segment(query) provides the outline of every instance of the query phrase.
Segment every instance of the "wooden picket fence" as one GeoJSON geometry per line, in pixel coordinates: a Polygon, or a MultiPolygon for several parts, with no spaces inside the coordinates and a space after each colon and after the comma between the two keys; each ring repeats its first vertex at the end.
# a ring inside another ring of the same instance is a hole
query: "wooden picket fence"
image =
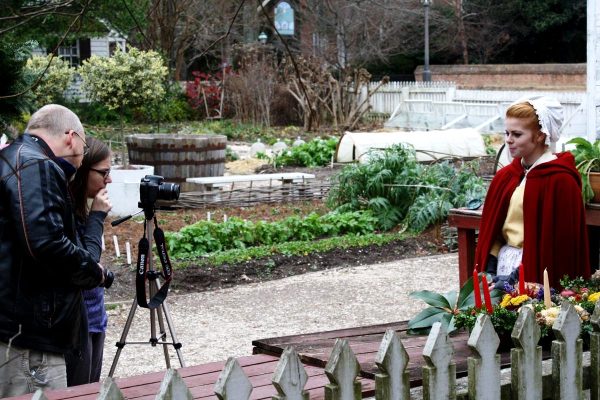
{"type": "MultiPolygon", "coordinates": [[[[407,367],[409,360],[408,354],[398,334],[392,330],[386,331],[375,360],[379,373],[375,375],[376,400],[427,399],[477,399],[494,400],[503,398],[534,400],[545,398],[565,399],[584,399],[584,390],[589,388],[591,400],[600,400],[600,306],[597,306],[591,320],[594,330],[591,334],[589,365],[584,368],[580,318],[571,304],[564,304],[553,326],[555,338],[552,344],[551,374],[543,378],[542,363],[542,349],[538,344],[541,332],[532,308],[522,308],[512,332],[515,348],[511,349],[510,383],[502,385],[500,356],[497,352],[500,341],[487,314],[479,316],[467,342],[473,354],[468,359],[468,389],[460,393],[457,386],[453,346],[445,329],[440,323],[435,323],[424,347],[423,385],[417,398],[414,387],[411,391],[407,367]]],[[[347,340],[337,339],[325,369],[329,383],[323,388],[325,400],[361,400],[361,384],[357,379],[361,368],[347,340]]],[[[298,354],[289,346],[283,353],[271,380],[277,392],[273,400],[310,400],[305,387],[308,376],[298,354]]],[[[214,392],[220,400],[250,400],[253,387],[237,360],[230,357],[215,384],[214,392]]],[[[192,395],[177,370],[167,370],[155,399],[193,399],[192,395]]],[[[124,399],[123,394],[112,379],[106,378],[97,399],[124,399]]],[[[38,400],[46,398],[40,390],[33,398],[38,400]]]]}

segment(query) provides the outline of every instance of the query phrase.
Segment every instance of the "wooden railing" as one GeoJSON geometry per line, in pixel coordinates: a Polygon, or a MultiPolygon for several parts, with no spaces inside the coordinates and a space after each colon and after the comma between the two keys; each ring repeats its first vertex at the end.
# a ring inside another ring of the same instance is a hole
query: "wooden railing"
{"type": "MultiPolygon", "coordinates": [[[[425,359],[422,388],[410,388],[407,368],[409,357],[400,337],[394,330],[388,330],[383,337],[376,359],[379,372],[376,376],[376,400],[427,399],[479,399],[492,400],[508,398],[529,400],[546,398],[565,399],[584,399],[584,389],[589,388],[591,400],[600,400],[600,301],[591,319],[594,330],[591,334],[589,362],[584,362],[580,319],[573,305],[564,303],[552,329],[556,338],[552,343],[551,372],[544,376],[542,365],[542,349],[538,344],[541,332],[532,308],[522,307],[511,336],[515,346],[511,351],[510,382],[503,384],[500,357],[497,353],[500,341],[488,315],[480,315],[467,341],[472,353],[468,360],[468,373],[466,390],[458,389],[455,368],[453,346],[445,329],[439,322],[433,325],[422,354],[425,359]]],[[[337,339],[324,371],[331,382],[324,387],[325,400],[361,400],[361,383],[357,380],[360,370],[360,365],[347,340],[337,339]]],[[[271,380],[278,393],[274,400],[310,400],[305,387],[308,377],[299,356],[290,346],[283,353],[271,380]]],[[[214,392],[220,400],[249,400],[252,396],[253,387],[237,360],[230,357],[214,386],[214,392]]],[[[167,371],[155,399],[193,399],[192,394],[176,370],[167,371]]],[[[103,382],[98,399],[124,399],[123,394],[112,379],[108,378],[103,382]]],[[[40,391],[32,398],[45,399],[44,394],[40,391]]]]}

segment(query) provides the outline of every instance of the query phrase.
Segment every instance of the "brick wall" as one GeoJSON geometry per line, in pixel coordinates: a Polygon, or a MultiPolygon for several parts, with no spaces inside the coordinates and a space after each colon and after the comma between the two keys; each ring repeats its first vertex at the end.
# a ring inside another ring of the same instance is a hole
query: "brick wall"
{"type": "MultiPolygon", "coordinates": [[[[530,90],[585,90],[586,84],[586,63],[578,64],[517,64],[495,65],[432,65],[430,68],[433,81],[455,81],[460,89],[498,89],[509,90],[513,89],[530,90]]],[[[415,71],[415,79],[421,82],[423,67],[419,66],[415,71]]]]}

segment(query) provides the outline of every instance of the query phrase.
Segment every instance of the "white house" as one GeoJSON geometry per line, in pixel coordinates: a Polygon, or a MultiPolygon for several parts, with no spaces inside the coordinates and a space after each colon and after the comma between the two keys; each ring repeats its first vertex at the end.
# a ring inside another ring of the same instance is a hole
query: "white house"
{"type": "MultiPolygon", "coordinates": [[[[64,44],[57,49],[57,55],[66,61],[68,61],[71,66],[76,67],[80,65],[84,61],[94,55],[106,57],[110,57],[115,52],[118,47],[125,52],[126,46],[126,39],[117,31],[107,27],[107,35],[102,37],[82,38],[64,44]]],[[[81,84],[81,78],[76,74],[71,84],[65,93],[65,97],[70,98],[76,98],[82,101],[86,101],[85,97],[80,88],[81,84]]],[[[46,50],[39,47],[33,51],[33,55],[45,55],[49,53],[46,50]]]]}

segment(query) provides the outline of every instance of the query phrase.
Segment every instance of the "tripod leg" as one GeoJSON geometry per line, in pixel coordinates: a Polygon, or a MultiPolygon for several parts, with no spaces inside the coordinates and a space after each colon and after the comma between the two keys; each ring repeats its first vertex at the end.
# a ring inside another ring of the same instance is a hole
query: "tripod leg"
{"type": "MultiPolygon", "coordinates": [[[[158,322],[160,330],[160,337],[162,340],[164,342],[166,341],[166,333],[164,325],[162,307],[162,305],[156,309],[156,311],[158,315],[158,322]]],[[[163,342],[163,349],[165,358],[166,368],[169,369],[171,368],[169,351],[168,348],[168,344],[163,342]]]]}
{"type": "MultiPolygon", "coordinates": [[[[170,317],[165,311],[166,299],[156,310],[158,314],[158,319],[162,341],[165,342],[166,340],[166,332],[164,324],[164,320],[165,314],[167,317],[167,321],[175,348],[181,363],[180,346],[176,340],[173,336],[173,332],[169,323],[170,317]]],[[[171,368],[170,363],[170,358],[168,348],[168,344],[164,343],[163,348],[167,368],[171,368]]],[[[159,289],[159,283],[157,278],[149,284],[153,287],[152,291],[157,292],[159,289]]]]}
{"type": "Polygon", "coordinates": [[[132,322],[134,317],[137,306],[137,301],[134,299],[123,330],[120,339],[116,344],[117,348],[117,351],[113,360],[108,376],[113,377],[118,361],[121,352],[126,343],[126,339],[132,322]]]}
{"type": "Polygon", "coordinates": [[[185,367],[185,364],[181,350],[181,343],[177,339],[174,327],[166,301],[161,305],[170,333],[181,367],[185,367]]]}

